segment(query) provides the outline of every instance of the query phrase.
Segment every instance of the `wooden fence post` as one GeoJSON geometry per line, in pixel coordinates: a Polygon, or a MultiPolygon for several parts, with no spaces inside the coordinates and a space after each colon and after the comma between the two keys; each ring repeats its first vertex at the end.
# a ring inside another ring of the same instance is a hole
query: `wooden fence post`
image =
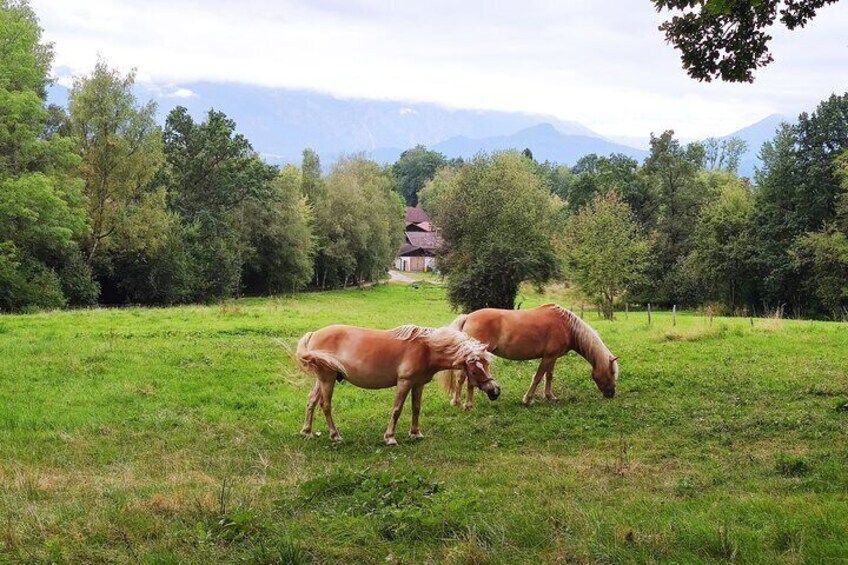
{"type": "Polygon", "coordinates": [[[672,314],[672,325],[675,326],[676,326],[676,305],[677,304],[673,305],[672,314]]]}
{"type": "Polygon", "coordinates": [[[651,303],[648,303],[647,311],[648,317],[648,323],[649,327],[650,327],[652,323],[651,308],[651,303]]]}
{"type": "MultiPolygon", "coordinates": [[[[629,316],[629,302],[626,302],[625,317],[627,320],[629,316]]],[[[843,316],[843,320],[844,322],[844,318],[843,316]]]]}

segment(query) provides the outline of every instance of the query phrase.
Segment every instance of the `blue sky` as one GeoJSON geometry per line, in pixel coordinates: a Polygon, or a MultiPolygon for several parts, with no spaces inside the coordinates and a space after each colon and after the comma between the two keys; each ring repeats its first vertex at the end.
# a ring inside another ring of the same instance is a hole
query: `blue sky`
{"type": "Polygon", "coordinates": [[[137,68],[139,80],[150,84],[163,96],[192,96],[191,83],[202,80],[315,90],[345,97],[435,102],[453,107],[493,109],[549,114],[582,123],[609,136],[625,139],[672,127],[685,139],[727,133],[774,113],[794,116],[833,92],[848,92],[848,0],[825,8],[807,28],[791,33],[775,27],[772,49],[776,62],[758,73],[755,84],[698,83],[685,76],[676,53],[656,28],[663,17],[655,12],[649,0],[495,1],[415,1],[315,0],[306,2],[249,0],[234,2],[222,0],[31,0],[49,40],[55,43],[55,72],[62,82],[91,70],[98,54],[120,69],[137,68]]]}

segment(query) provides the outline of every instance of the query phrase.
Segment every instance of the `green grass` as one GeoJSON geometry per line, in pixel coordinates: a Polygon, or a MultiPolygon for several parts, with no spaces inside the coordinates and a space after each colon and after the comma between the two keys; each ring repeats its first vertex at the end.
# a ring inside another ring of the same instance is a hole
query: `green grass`
{"type": "MultiPolygon", "coordinates": [[[[706,319],[683,313],[672,328],[670,314],[656,313],[649,329],[644,312],[606,323],[587,310],[587,317],[622,361],[618,396],[606,402],[595,388],[586,362],[571,355],[557,365],[555,388],[561,400],[525,408],[519,404],[536,364],[496,361],[494,368],[505,393],[494,403],[479,395],[476,412],[453,409],[436,385],[426,388],[422,418],[424,441],[407,441],[409,406],[402,417],[398,448],[385,448],[382,439],[393,392],[336,387],[335,414],[345,442],[331,446],[320,412],[315,419],[322,436],[307,440],[298,435],[310,382],[296,372],[280,340],[291,344],[306,331],[337,322],[386,328],[409,322],[437,326],[453,319],[442,288],[425,284],[418,288],[401,285],[273,299],[246,299],[220,306],[62,312],[0,317],[0,562],[317,563],[758,562],[835,562],[848,556],[848,412],[837,409],[848,401],[848,326],[828,323],[716,318],[711,327],[706,319]]],[[[525,308],[557,298],[527,294],[525,308]]]]}

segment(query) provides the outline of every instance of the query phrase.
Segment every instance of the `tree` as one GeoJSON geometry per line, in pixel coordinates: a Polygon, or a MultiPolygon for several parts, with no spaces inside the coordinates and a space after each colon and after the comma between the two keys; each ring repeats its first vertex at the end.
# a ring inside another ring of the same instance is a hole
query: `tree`
{"type": "Polygon", "coordinates": [[[301,289],[312,280],[313,270],[312,256],[313,252],[312,221],[312,212],[300,188],[302,184],[301,173],[295,166],[289,165],[284,168],[271,183],[271,194],[267,200],[250,200],[244,205],[250,251],[245,268],[245,286],[249,291],[269,293],[293,292],[301,289]]]}
{"type": "Polygon", "coordinates": [[[809,302],[811,283],[809,279],[814,276],[811,262],[795,260],[787,251],[793,246],[796,239],[807,233],[817,232],[834,220],[842,189],[836,160],[848,147],[848,94],[840,96],[834,95],[819,104],[814,112],[801,114],[796,126],[783,125],[778,131],[773,141],[765,144],[761,152],[762,167],[756,175],[757,187],[756,197],[757,251],[762,283],[761,299],[767,307],[789,302],[797,314],[813,305],[809,302]]]}
{"type": "Polygon", "coordinates": [[[316,250],[314,271],[317,286],[324,288],[342,287],[352,283],[375,281],[384,278],[402,243],[405,224],[403,201],[394,190],[391,175],[376,163],[360,157],[340,159],[333,167],[326,180],[326,197],[315,202],[315,233],[322,246],[316,250]]]}
{"type": "Polygon", "coordinates": [[[807,287],[834,318],[844,320],[848,314],[848,235],[838,229],[832,223],[819,231],[806,234],[798,238],[790,253],[793,260],[799,267],[810,271],[811,275],[807,280],[807,287]]]}
{"type": "Polygon", "coordinates": [[[313,150],[307,147],[303,152],[301,171],[301,191],[313,205],[319,200],[326,196],[326,187],[322,175],[321,165],[319,155],[313,150]]]}
{"type": "Polygon", "coordinates": [[[698,145],[681,146],[673,131],[669,130],[657,137],[652,134],[650,142],[651,151],[643,166],[643,173],[651,187],[656,207],[646,219],[655,233],[652,266],[646,298],[658,302],[672,303],[682,300],[679,267],[681,261],[689,254],[692,233],[700,206],[707,196],[700,191],[696,179],[704,156],[703,147],[698,145]]]}
{"type": "Polygon", "coordinates": [[[418,202],[418,192],[435,176],[436,172],[447,164],[445,157],[440,153],[429,150],[421,144],[414,148],[403,152],[398,160],[392,167],[392,172],[396,180],[398,190],[408,206],[416,206],[418,202]]]}
{"type": "Polygon", "coordinates": [[[828,223],[819,231],[806,233],[797,239],[790,253],[795,266],[811,273],[806,282],[807,289],[817,298],[834,319],[845,320],[848,315],[848,149],[835,162],[838,176],[842,182],[843,189],[837,199],[834,221],[828,223]]]}
{"type": "Polygon", "coordinates": [[[76,79],[69,98],[70,129],[78,144],[82,157],[81,169],[85,183],[90,231],[85,244],[87,263],[91,266],[97,262],[101,276],[110,269],[109,255],[118,239],[136,239],[131,245],[141,248],[151,244],[160,234],[151,232],[149,224],[140,225],[138,221],[152,213],[144,206],[159,205],[159,212],[164,214],[164,199],[150,196],[153,189],[150,183],[162,163],[161,134],[155,122],[156,105],[152,102],[139,106],[133,93],[134,71],[124,76],[101,60],[97,62],[92,75],[76,79]],[[139,237],[148,241],[138,241],[139,237]]]}
{"type": "Polygon", "coordinates": [[[568,278],[576,283],[583,294],[599,303],[605,319],[614,319],[614,301],[642,280],[648,249],[648,241],[642,234],[628,205],[614,192],[594,197],[593,201],[570,220],[563,243],[563,249],[568,278]]]}
{"type": "Polygon", "coordinates": [[[805,26],[824,5],[835,3],[837,0],[651,0],[659,13],[665,10],[678,13],[658,27],[665,33],[666,40],[681,52],[683,66],[692,78],[708,82],[715,78],[731,82],[752,82],[754,71],[767,65],[774,60],[767,46],[772,37],[766,32],[778,19],[789,31],[805,26]]]}
{"type": "Polygon", "coordinates": [[[440,255],[440,264],[448,277],[448,296],[454,306],[469,311],[485,307],[513,308],[520,284],[526,281],[540,285],[550,280],[557,272],[557,261],[552,242],[558,232],[556,220],[562,203],[536,173],[536,165],[517,152],[478,156],[460,168],[440,197],[434,222],[442,228],[444,248],[440,255]]]}
{"type": "Polygon", "coordinates": [[[569,167],[546,161],[538,166],[537,173],[542,179],[546,183],[550,186],[552,193],[560,197],[564,202],[567,201],[575,176],[569,167]]]}
{"type": "Polygon", "coordinates": [[[798,213],[798,188],[801,182],[796,149],[797,140],[795,129],[784,123],[778,130],[773,140],[765,143],[760,151],[761,168],[756,172],[755,211],[754,219],[756,233],[755,246],[756,260],[760,274],[760,300],[765,308],[777,307],[785,303],[791,304],[798,311],[801,306],[801,290],[797,268],[787,253],[796,237],[804,231],[801,219],[798,213]]]}
{"type": "Polygon", "coordinates": [[[755,285],[756,275],[753,264],[754,242],[754,199],[749,187],[738,178],[729,173],[712,173],[712,178],[719,183],[717,193],[702,209],[694,230],[692,251],[687,259],[686,269],[693,292],[702,302],[709,299],[724,302],[732,312],[745,303],[750,303],[755,285]]]}
{"type": "Polygon", "coordinates": [[[800,173],[797,197],[797,209],[800,224],[804,230],[815,230],[821,227],[824,222],[832,220],[837,197],[842,191],[836,168],[835,161],[844,151],[848,150],[848,92],[840,96],[832,95],[826,100],[820,102],[815,111],[809,114],[805,112],[799,115],[796,128],[797,136],[797,164],[800,173]]]}
{"type": "Polygon", "coordinates": [[[703,144],[705,151],[705,168],[712,170],[723,170],[736,174],[739,166],[742,155],[747,151],[747,143],[739,137],[731,137],[724,139],[709,138],[705,140],[703,144]]]}
{"type": "Polygon", "coordinates": [[[419,205],[433,218],[439,215],[439,203],[442,202],[444,193],[449,189],[457,174],[458,168],[450,167],[444,167],[438,171],[434,177],[429,181],[419,193],[419,205]]]}
{"type": "MultiPolygon", "coordinates": [[[[76,242],[86,231],[82,182],[76,177],[80,159],[74,154],[74,142],[50,127],[51,112],[45,107],[45,96],[52,56],[52,46],[41,42],[41,29],[29,3],[0,0],[0,310],[13,310],[29,307],[58,307],[81,298],[64,294],[60,276],[76,251],[76,242]]],[[[88,286],[94,285],[89,277],[88,286]]]]}
{"type": "Polygon", "coordinates": [[[271,181],[278,175],[276,169],[263,162],[243,135],[236,133],[236,124],[222,112],[210,110],[203,122],[196,123],[184,107],[177,107],[168,114],[163,135],[166,164],[158,180],[169,191],[169,205],[178,215],[185,227],[182,235],[195,287],[192,293],[192,300],[204,300],[235,295],[241,291],[242,270],[250,253],[247,220],[245,205],[250,202],[267,203],[272,193],[271,181]]]}

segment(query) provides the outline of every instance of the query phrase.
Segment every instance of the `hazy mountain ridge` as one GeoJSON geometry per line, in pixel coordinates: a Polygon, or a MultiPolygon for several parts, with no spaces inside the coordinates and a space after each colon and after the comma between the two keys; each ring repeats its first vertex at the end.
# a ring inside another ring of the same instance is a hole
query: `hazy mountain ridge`
{"type": "MultiPolygon", "coordinates": [[[[158,115],[162,123],[170,110],[179,105],[184,105],[196,119],[201,119],[210,108],[221,110],[237,122],[239,130],[268,161],[279,164],[300,162],[303,148],[313,147],[327,166],[343,155],[363,152],[380,163],[392,163],[405,150],[421,143],[450,157],[469,158],[481,151],[530,148],[537,160],[573,165],[582,155],[620,153],[642,160],[648,151],[613,141],[577,122],[560,120],[552,116],[511,112],[453,109],[435,104],[336,98],[328,94],[299,90],[276,89],[233,83],[224,84],[203,82],[184,85],[180,88],[138,84],[136,90],[139,101],[154,100],[159,106],[158,115]]],[[[773,137],[776,128],[786,117],[773,115],[721,138],[736,136],[748,141],[748,151],[741,161],[740,174],[751,176],[758,161],[757,156],[763,142],[773,137]]],[[[57,85],[50,89],[50,101],[63,105],[67,103],[67,88],[57,85]]]]}

